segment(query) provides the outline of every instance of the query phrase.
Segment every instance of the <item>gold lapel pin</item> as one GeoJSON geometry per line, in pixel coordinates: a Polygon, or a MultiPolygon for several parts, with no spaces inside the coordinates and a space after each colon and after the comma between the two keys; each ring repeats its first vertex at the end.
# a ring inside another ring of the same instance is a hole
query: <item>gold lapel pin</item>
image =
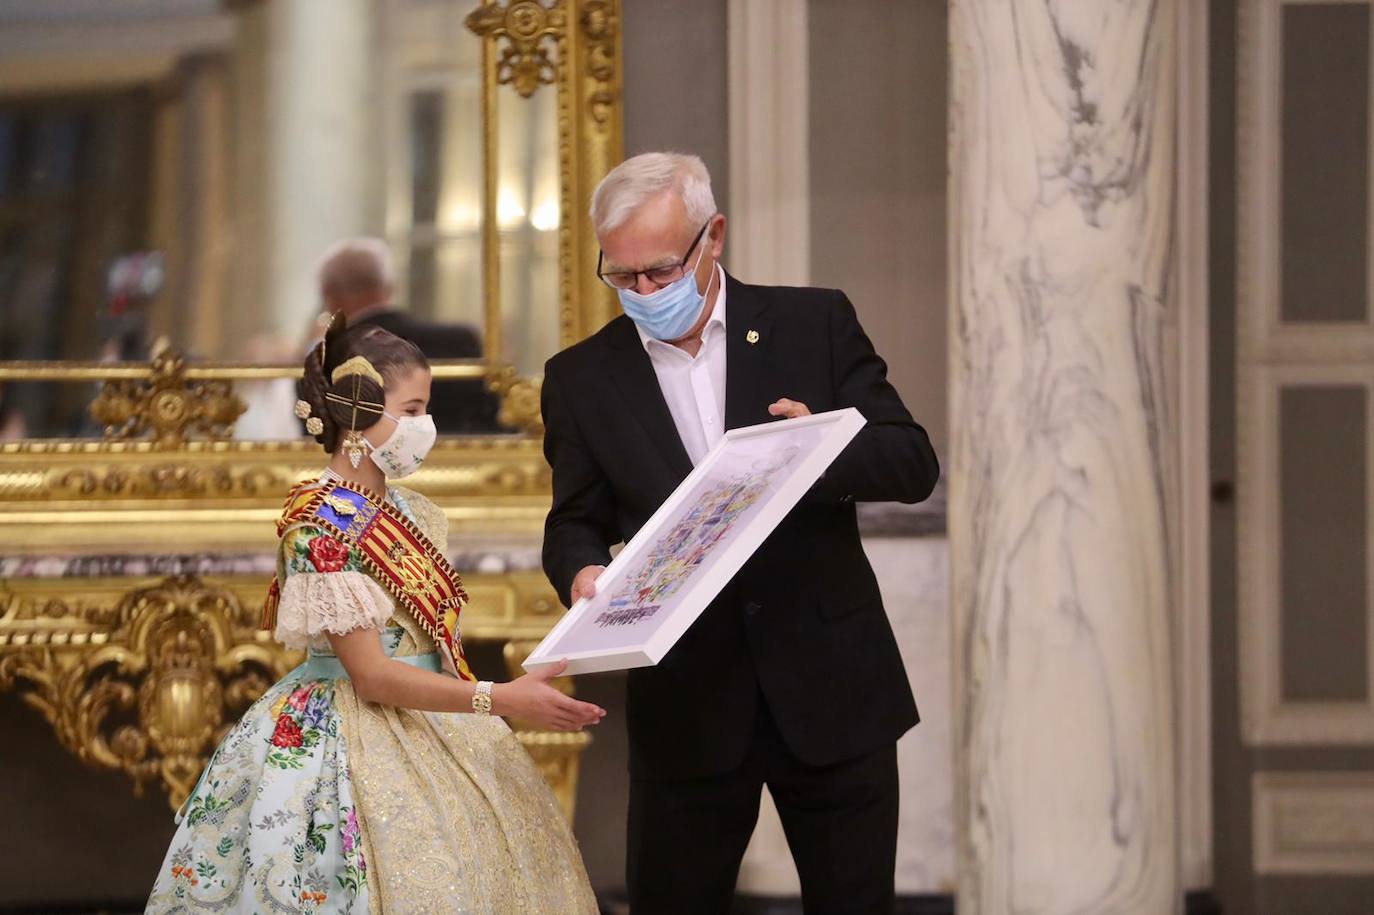
{"type": "Polygon", "coordinates": [[[746,335],[746,339],[749,344],[757,344],[760,339],[760,333],[756,330],[750,329],[746,335]]]}

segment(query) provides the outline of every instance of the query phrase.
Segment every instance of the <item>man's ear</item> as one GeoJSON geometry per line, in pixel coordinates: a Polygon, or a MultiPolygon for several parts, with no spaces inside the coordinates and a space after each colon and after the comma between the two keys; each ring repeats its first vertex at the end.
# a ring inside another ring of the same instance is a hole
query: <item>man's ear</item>
{"type": "Polygon", "coordinates": [[[717,260],[723,252],[723,248],[726,235],[726,225],[727,221],[724,214],[717,214],[715,223],[708,232],[712,240],[712,257],[717,260]]]}

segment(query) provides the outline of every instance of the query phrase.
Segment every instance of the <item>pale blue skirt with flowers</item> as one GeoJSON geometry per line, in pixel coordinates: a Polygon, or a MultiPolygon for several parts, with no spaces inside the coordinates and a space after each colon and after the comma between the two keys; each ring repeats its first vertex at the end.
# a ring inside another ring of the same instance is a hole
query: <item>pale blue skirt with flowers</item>
{"type": "MultiPolygon", "coordinates": [[[[179,824],[148,903],[147,912],[368,913],[368,869],[350,777],[348,753],[334,699],[337,687],[352,688],[337,657],[313,653],[308,660],[268,690],[227,734],[179,816],[179,824]]],[[[441,665],[434,653],[397,659],[438,671],[441,665]]],[[[404,631],[386,629],[384,640],[393,652],[404,631]]]]}

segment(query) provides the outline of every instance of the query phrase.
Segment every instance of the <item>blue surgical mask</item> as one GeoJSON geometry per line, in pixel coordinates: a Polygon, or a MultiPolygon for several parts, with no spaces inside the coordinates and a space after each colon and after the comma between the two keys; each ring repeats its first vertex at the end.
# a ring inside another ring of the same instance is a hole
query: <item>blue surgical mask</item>
{"type": "Polygon", "coordinates": [[[695,274],[705,252],[707,239],[703,238],[697,259],[692,268],[676,281],[650,294],[642,294],[630,289],[617,290],[622,309],[640,329],[653,338],[663,341],[673,341],[681,338],[690,330],[700,316],[706,298],[698,288],[695,274]]]}

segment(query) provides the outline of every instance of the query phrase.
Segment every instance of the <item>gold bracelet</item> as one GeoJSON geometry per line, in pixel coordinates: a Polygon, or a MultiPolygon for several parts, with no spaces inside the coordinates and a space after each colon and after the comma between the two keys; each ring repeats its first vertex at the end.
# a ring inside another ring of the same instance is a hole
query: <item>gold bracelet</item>
{"type": "Polygon", "coordinates": [[[476,686],[472,699],[473,713],[480,715],[490,715],[492,710],[492,694],[493,683],[489,681],[480,681],[476,686]]]}

